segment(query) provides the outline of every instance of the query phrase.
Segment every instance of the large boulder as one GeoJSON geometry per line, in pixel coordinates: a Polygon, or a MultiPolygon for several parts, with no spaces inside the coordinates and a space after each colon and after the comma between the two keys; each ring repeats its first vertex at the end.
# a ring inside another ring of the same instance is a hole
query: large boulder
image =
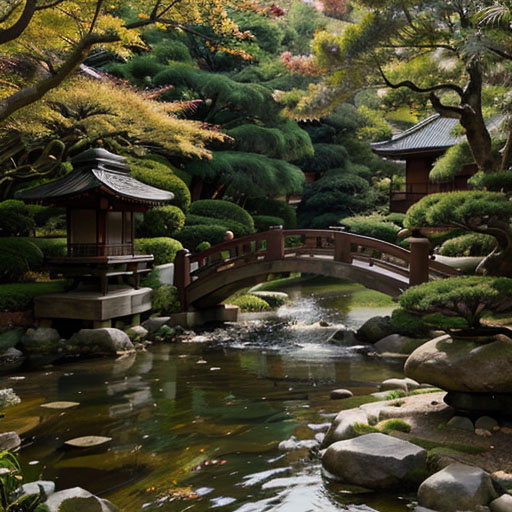
{"type": "Polygon", "coordinates": [[[27,352],[42,353],[52,353],[57,351],[58,345],[61,338],[57,330],[52,328],[38,327],[37,329],[29,328],[21,339],[21,343],[27,352]]]}
{"type": "Polygon", "coordinates": [[[512,512],[512,495],[508,494],[504,494],[491,502],[489,507],[492,512],[512,512]]]}
{"type": "Polygon", "coordinates": [[[357,337],[360,341],[368,343],[374,343],[394,333],[395,330],[392,324],[389,316],[381,317],[383,316],[375,316],[366,321],[358,330],[356,334],[357,337]]]}
{"type": "Polygon", "coordinates": [[[150,335],[155,333],[159,331],[161,327],[167,324],[172,317],[166,316],[164,317],[153,317],[148,319],[142,323],[142,327],[143,327],[148,331],[150,335]]]}
{"type": "Polygon", "coordinates": [[[391,334],[381,339],[374,344],[374,350],[378,353],[410,354],[419,346],[420,346],[426,341],[423,339],[419,339],[401,335],[399,334],[391,334]]]}
{"type": "Polygon", "coordinates": [[[483,393],[510,393],[512,389],[512,340],[506,336],[500,335],[493,338],[487,343],[465,339],[454,339],[448,335],[443,335],[428,342],[421,346],[412,353],[406,361],[404,369],[407,376],[419,382],[427,382],[448,391],[483,393]]]}
{"type": "Polygon", "coordinates": [[[358,424],[368,424],[368,417],[365,411],[359,408],[354,409],[343,410],[334,419],[326,435],[322,444],[324,448],[336,442],[352,438],[359,435],[353,428],[358,424]]]}
{"type": "Polygon", "coordinates": [[[416,473],[426,469],[426,463],[427,451],[409,442],[379,433],[372,433],[348,440],[336,442],[328,447],[322,458],[322,464],[327,471],[344,482],[372,489],[382,489],[403,486],[409,479],[413,480],[416,473]]]}
{"type": "Polygon", "coordinates": [[[493,484],[490,475],[479,468],[459,463],[453,463],[426,479],[420,486],[418,490],[419,504],[424,507],[431,508],[440,512],[472,511],[478,509],[479,506],[486,506],[498,496],[493,484]]]}
{"type": "Polygon", "coordinates": [[[48,508],[49,512],[118,512],[117,507],[107,500],[98,498],[89,492],[79,487],[68,489],[52,494],[45,503],[48,508]]]}
{"type": "Polygon", "coordinates": [[[81,349],[86,349],[92,352],[112,354],[123,351],[134,350],[134,346],[129,337],[126,333],[118,329],[112,328],[100,328],[96,329],[82,329],[69,340],[69,344],[74,345],[81,349]]]}

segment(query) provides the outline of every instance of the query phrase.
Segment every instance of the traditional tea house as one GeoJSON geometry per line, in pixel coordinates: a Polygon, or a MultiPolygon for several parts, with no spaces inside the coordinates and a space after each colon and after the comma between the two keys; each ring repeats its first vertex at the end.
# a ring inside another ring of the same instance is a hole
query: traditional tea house
{"type": "Polygon", "coordinates": [[[125,158],[111,153],[103,149],[90,149],[72,159],[73,171],[64,177],[52,182],[22,191],[17,196],[26,202],[51,206],[65,207],[67,214],[67,256],[48,259],[50,274],[74,279],[74,289],[67,293],[43,296],[36,299],[35,310],[36,317],[40,319],[69,318],[94,321],[95,325],[109,325],[112,318],[138,314],[151,308],[151,289],[139,288],[140,276],[150,271],[153,263],[153,255],[136,255],[134,239],[135,229],[135,213],[163,204],[173,199],[172,193],[141,183],[132,177],[125,158]]]}

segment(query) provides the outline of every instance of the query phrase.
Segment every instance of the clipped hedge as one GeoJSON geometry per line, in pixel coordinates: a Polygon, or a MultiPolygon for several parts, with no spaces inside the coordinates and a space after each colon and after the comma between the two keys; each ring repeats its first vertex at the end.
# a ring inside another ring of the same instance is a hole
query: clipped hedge
{"type": "Polygon", "coordinates": [[[496,248],[497,244],[496,240],[493,236],[482,234],[471,233],[449,239],[444,242],[440,248],[439,253],[444,256],[454,257],[475,256],[486,256],[492,252],[496,248]]]}
{"type": "Polygon", "coordinates": [[[239,206],[231,202],[222,200],[207,199],[195,201],[190,208],[190,214],[221,219],[232,220],[248,227],[252,233],[254,231],[254,222],[252,216],[245,210],[239,206]]]}
{"type": "Polygon", "coordinates": [[[37,246],[26,239],[20,238],[0,238],[0,282],[15,282],[21,280],[26,272],[31,270],[35,271],[40,269],[42,265],[44,257],[42,252],[37,246]]]}
{"type": "Polygon", "coordinates": [[[242,312],[262,312],[271,310],[271,306],[264,300],[256,296],[248,294],[244,294],[235,297],[228,300],[227,303],[233,305],[238,306],[242,312]]]}
{"type": "Polygon", "coordinates": [[[35,229],[36,225],[30,214],[29,208],[22,201],[16,200],[7,200],[0,203],[0,237],[23,236],[27,236],[35,229]]]}
{"type": "Polygon", "coordinates": [[[181,304],[180,302],[177,288],[171,285],[163,285],[153,290],[152,297],[152,307],[153,311],[157,312],[161,315],[167,316],[181,311],[181,304]]]}
{"type": "Polygon", "coordinates": [[[160,237],[156,238],[144,238],[136,239],[135,244],[136,252],[139,254],[153,254],[154,258],[154,263],[157,265],[172,263],[174,260],[178,251],[183,249],[182,245],[179,241],[172,238],[164,237],[160,237]]]}
{"type": "Polygon", "coordinates": [[[397,233],[401,230],[400,226],[388,221],[384,217],[378,216],[355,216],[345,218],[339,221],[343,226],[348,227],[352,233],[370,237],[392,243],[396,243],[397,239],[397,233]]]}
{"type": "Polygon", "coordinates": [[[42,252],[45,258],[58,257],[63,257],[67,255],[67,238],[28,238],[29,241],[38,247],[42,252]]]}
{"type": "Polygon", "coordinates": [[[253,215],[255,226],[257,232],[261,232],[268,231],[272,225],[273,226],[279,225],[284,226],[284,220],[279,217],[267,215],[253,215]]]}
{"type": "Polygon", "coordinates": [[[209,242],[212,246],[224,241],[226,231],[225,227],[213,225],[194,225],[192,226],[185,226],[176,237],[183,245],[184,247],[192,252],[196,252],[196,248],[203,242],[209,242]]]}
{"type": "Polygon", "coordinates": [[[148,185],[172,192],[175,196],[173,203],[175,205],[185,212],[189,209],[191,198],[190,192],[186,184],[178,177],[174,174],[171,168],[152,158],[142,159],[128,158],[132,177],[148,185]]]}
{"type": "Polygon", "coordinates": [[[249,199],[245,205],[247,210],[254,215],[275,216],[283,219],[284,229],[293,229],[297,228],[297,218],[295,209],[284,201],[266,198],[259,198],[255,199],[249,199]]]}
{"type": "Polygon", "coordinates": [[[143,223],[137,227],[137,235],[144,237],[164,237],[171,236],[179,232],[183,227],[185,223],[185,215],[181,209],[176,206],[162,206],[160,207],[153,208],[145,212],[143,223]]]}
{"type": "Polygon", "coordinates": [[[63,279],[58,281],[26,283],[6,284],[0,284],[0,311],[5,312],[16,312],[30,310],[33,306],[33,300],[35,296],[53,293],[64,292],[66,283],[63,279]]]}
{"type": "Polygon", "coordinates": [[[233,220],[225,219],[219,219],[217,218],[200,216],[200,215],[189,214],[187,215],[185,224],[188,226],[203,225],[208,225],[219,226],[225,228],[225,231],[229,230],[233,232],[236,237],[240,237],[248,235],[253,232],[246,226],[240,223],[233,220]]]}

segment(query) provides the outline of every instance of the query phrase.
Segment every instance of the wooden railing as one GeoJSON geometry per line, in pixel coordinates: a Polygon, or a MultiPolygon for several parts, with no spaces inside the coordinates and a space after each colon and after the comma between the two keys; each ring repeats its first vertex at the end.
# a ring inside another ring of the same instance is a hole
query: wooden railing
{"type": "Polygon", "coordinates": [[[224,242],[199,253],[191,255],[186,251],[179,251],[175,263],[175,283],[185,300],[185,289],[193,282],[217,273],[231,270],[237,267],[260,261],[272,261],[290,258],[320,258],[330,261],[351,264],[365,263],[369,266],[379,266],[392,272],[409,278],[409,284],[414,285],[428,281],[432,274],[442,277],[458,274],[456,270],[431,259],[429,241],[425,238],[409,238],[410,250],[377,239],[336,230],[287,230],[276,229],[224,242]]]}

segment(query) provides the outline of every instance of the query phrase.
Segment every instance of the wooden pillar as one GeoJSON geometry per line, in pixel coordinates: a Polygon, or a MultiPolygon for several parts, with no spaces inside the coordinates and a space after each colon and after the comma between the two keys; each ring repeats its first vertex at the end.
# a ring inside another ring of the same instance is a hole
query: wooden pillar
{"type": "Polygon", "coordinates": [[[411,255],[409,273],[410,271],[409,282],[410,287],[429,281],[429,261],[430,243],[427,238],[414,237],[410,237],[405,240],[409,242],[411,255]]]}
{"type": "Polygon", "coordinates": [[[282,229],[275,229],[269,231],[266,238],[267,244],[265,259],[268,260],[277,260],[284,259],[285,254],[285,250],[284,237],[282,229]]]}
{"type": "Polygon", "coordinates": [[[341,232],[337,232],[334,234],[335,246],[335,252],[334,261],[346,263],[350,264],[352,263],[351,244],[351,240],[350,235],[341,232]]]}
{"type": "Polygon", "coordinates": [[[188,250],[185,249],[177,252],[174,264],[174,284],[178,290],[180,301],[184,310],[188,308],[186,293],[186,287],[191,283],[190,268],[190,254],[188,250]]]}

